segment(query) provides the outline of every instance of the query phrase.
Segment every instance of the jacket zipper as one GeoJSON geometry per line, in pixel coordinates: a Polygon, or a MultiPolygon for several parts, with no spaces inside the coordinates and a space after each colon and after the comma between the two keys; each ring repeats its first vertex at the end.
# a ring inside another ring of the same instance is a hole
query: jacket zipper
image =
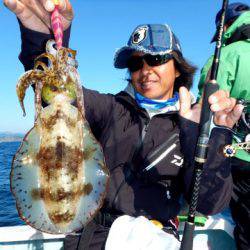
{"type": "Polygon", "coordinates": [[[149,120],[146,120],[143,127],[141,135],[142,142],[143,141],[148,130],[149,122],[149,120]]]}

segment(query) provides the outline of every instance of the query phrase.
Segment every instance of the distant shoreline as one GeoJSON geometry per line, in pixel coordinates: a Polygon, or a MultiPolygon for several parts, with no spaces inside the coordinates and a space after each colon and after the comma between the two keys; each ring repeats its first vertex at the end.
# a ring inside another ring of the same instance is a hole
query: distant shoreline
{"type": "Polygon", "coordinates": [[[23,139],[24,135],[23,134],[15,133],[17,134],[13,133],[6,133],[2,132],[2,134],[0,131],[0,142],[21,142],[23,139]]]}
{"type": "Polygon", "coordinates": [[[1,139],[0,137],[0,142],[20,142],[24,139],[21,137],[2,137],[1,139]]]}

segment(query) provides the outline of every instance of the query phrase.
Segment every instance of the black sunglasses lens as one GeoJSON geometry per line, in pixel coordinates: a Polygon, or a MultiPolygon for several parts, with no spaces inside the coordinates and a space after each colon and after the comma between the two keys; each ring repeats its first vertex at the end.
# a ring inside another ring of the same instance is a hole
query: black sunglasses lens
{"type": "Polygon", "coordinates": [[[137,56],[134,56],[130,57],[127,63],[127,66],[130,72],[135,72],[139,70],[143,67],[143,57],[137,56]]]}
{"type": "Polygon", "coordinates": [[[146,62],[149,66],[158,66],[163,64],[169,61],[172,57],[169,55],[152,55],[148,54],[144,56],[144,58],[146,62]]]}
{"type": "Polygon", "coordinates": [[[143,68],[143,60],[145,60],[148,65],[151,66],[158,66],[168,62],[169,60],[173,58],[172,55],[168,54],[164,55],[153,55],[147,54],[143,56],[134,56],[130,57],[127,63],[127,66],[130,72],[135,72],[143,68]]]}

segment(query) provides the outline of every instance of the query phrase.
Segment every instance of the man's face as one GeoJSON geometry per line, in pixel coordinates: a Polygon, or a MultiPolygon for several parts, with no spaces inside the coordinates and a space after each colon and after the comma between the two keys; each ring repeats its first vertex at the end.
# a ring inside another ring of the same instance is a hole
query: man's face
{"type": "MultiPolygon", "coordinates": [[[[174,59],[168,60],[168,62],[158,66],[149,66],[143,59],[143,67],[135,72],[131,72],[131,76],[132,84],[136,91],[145,97],[152,99],[162,100],[166,100],[172,97],[173,93],[175,78],[181,74],[176,70],[174,63],[174,59]]],[[[141,56],[145,54],[141,52],[136,52],[131,56],[141,56]]]]}

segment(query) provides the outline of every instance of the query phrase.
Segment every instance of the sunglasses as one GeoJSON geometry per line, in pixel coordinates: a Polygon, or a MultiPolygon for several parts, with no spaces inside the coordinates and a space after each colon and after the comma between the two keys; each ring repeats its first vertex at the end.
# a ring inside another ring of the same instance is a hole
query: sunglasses
{"type": "Polygon", "coordinates": [[[132,56],[128,59],[127,64],[127,68],[128,68],[130,72],[135,72],[143,68],[144,60],[149,66],[153,67],[154,66],[158,66],[163,64],[166,63],[174,57],[170,54],[160,55],[156,55],[146,54],[142,56],[132,56]]]}

